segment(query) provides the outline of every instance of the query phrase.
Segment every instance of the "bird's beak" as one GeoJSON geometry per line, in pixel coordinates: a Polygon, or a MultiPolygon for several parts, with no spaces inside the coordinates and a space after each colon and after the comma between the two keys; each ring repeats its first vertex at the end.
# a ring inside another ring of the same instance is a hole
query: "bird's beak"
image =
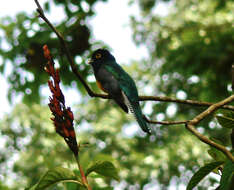
{"type": "Polygon", "coordinates": [[[92,64],[94,61],[91,59],[89,59],[88,62],[88,64],[92,64]]]}

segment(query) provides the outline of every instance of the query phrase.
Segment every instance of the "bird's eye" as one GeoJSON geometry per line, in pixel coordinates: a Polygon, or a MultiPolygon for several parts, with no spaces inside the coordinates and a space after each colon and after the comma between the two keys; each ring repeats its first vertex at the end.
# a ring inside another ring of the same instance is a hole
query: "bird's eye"
{"type": "Polygon", "coordinates": [[[97,58],[95,59],[99,59],[103,56],[99,53],[98,54],[97,53],[95,57],[97,58]]]}

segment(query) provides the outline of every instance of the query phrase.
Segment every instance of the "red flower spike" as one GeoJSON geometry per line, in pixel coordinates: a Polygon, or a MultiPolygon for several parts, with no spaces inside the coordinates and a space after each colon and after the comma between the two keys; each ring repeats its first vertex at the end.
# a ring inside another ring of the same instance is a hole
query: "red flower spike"
{"type": "Polygon", "coordinates": [[[58,83],[60,82],[60,80],[59,69],[56,69],[55,78],[58,83]]]}
{"type": "Polygon", "coordinates": [[[47,68],[49,72],[50,76],[52,76],[52,78],[55,72],[54,65],[53,67],[54,64],[49,62],[47,65],[47,68]]]}
{"type": "Polygon", "coordinates": [[[70,107],[68,107],[66,111],[67,111],[67,114],[71,120],[74,120],[74,116],[72,110],[71,112],[70,107]]]}
{"type": "Polygon", "coordinates": [[[44,55],[46,59],[51,60],[51,55],[47,45],[44,45],[43,47],[44,55]]]}
{"type": "Polygon", "coordinates": [[[64,138],[68,138],[69,137],[69,133],[66,127],[66,126],[63,125],[62,130],[62,131],[64,134],[64,138]]]}
{"type": "Polygon", "coordinates": [[[56,132],[61,136],[62,136],[72,152],[77,156],[78,154],[78,147],[76,139],[75,131],[74,130],[73,124],[74,116],[69,106],[68,109],[65,105],[65,101],[64,96],[61,90],[59,85],[60,81],[59,70],[54,68],[54,62],[47,45],[43,45],[44,54],[45,58],[49,61],[48,62],[45,68],[45,71],[52,77],[52,81],[50,80],[48,81],[48,85],[53,97],[49,97],[49,103],[48,105],[54,117],[51,118],[55,127],[56,132]]]}
{"type": "Polygon", "coordinates": [[[49,80],[48,83],[48,87],[49,85],[50,90],[52,93],[53,95],[55,91],[52,81],[49,80]]]}
{"type": "Polygon", "coordinates": [[[70,131],[70,136],[74,138],[75,138],[75,132],[74,131],[70,131]]]}

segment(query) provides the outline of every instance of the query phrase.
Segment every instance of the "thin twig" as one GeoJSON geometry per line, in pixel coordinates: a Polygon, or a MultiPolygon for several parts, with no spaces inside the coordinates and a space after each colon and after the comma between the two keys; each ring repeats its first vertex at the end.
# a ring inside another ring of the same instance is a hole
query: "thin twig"
{"type": "Polygon", "coordinates": [[[174,125],[185,124],[189,121],[188,120],[182,121],[153,121],[149,119],[144,115],[145,116],[143,116],[147,123],[155,124],[168,125],[174,125]]]}
{"type": "MultiPolygon", "coordinates": [[[[202,102],[194,100],[182,100],[174,98],[169,97],[153,96],[140,96],[139,99],[141,101],[154,101],[167,102],[171,102],[185,104],[189,105],[209,107],[210,106],[214,104],[212,103],[206,102],[202,102]]],[[[224,109],[233,110],[234,112],[234,106],[225,105],[221,107],[224,109]]]]}
{"type": "Polygon", "coordinates": [[[197,131],[194,126],[196,125],[202,120],[209,115],[222,106],[231,102],[234,100],[234,95],[231,96],[219,102],[214,104],[211,106],[206,110],[200,114],[195,117],[195,118],[191,120],[186,124],[186,128],[202,141],[207,144],[221,151],[233,162],[234,162],[234,157],[230,151],[229,151],[223,146],[211,140],[197,131]]]}
{"type": "Polygon", "coordinates": [[[188,122],[186,121],[155,121],[147,120],[148,123],[154,124],[169,125],[174,125],[185,124],[188,122]]]}

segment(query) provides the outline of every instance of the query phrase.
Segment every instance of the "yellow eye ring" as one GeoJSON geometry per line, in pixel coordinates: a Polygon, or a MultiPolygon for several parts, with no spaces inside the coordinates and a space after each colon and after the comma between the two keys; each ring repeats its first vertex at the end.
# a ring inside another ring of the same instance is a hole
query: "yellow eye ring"
{"type": "Polygon", "coordinates": [[[99,53],[98,54],[97,53],[95,57],[97,58],[95,59],[99,59],[103,56],[99,53]]]}

